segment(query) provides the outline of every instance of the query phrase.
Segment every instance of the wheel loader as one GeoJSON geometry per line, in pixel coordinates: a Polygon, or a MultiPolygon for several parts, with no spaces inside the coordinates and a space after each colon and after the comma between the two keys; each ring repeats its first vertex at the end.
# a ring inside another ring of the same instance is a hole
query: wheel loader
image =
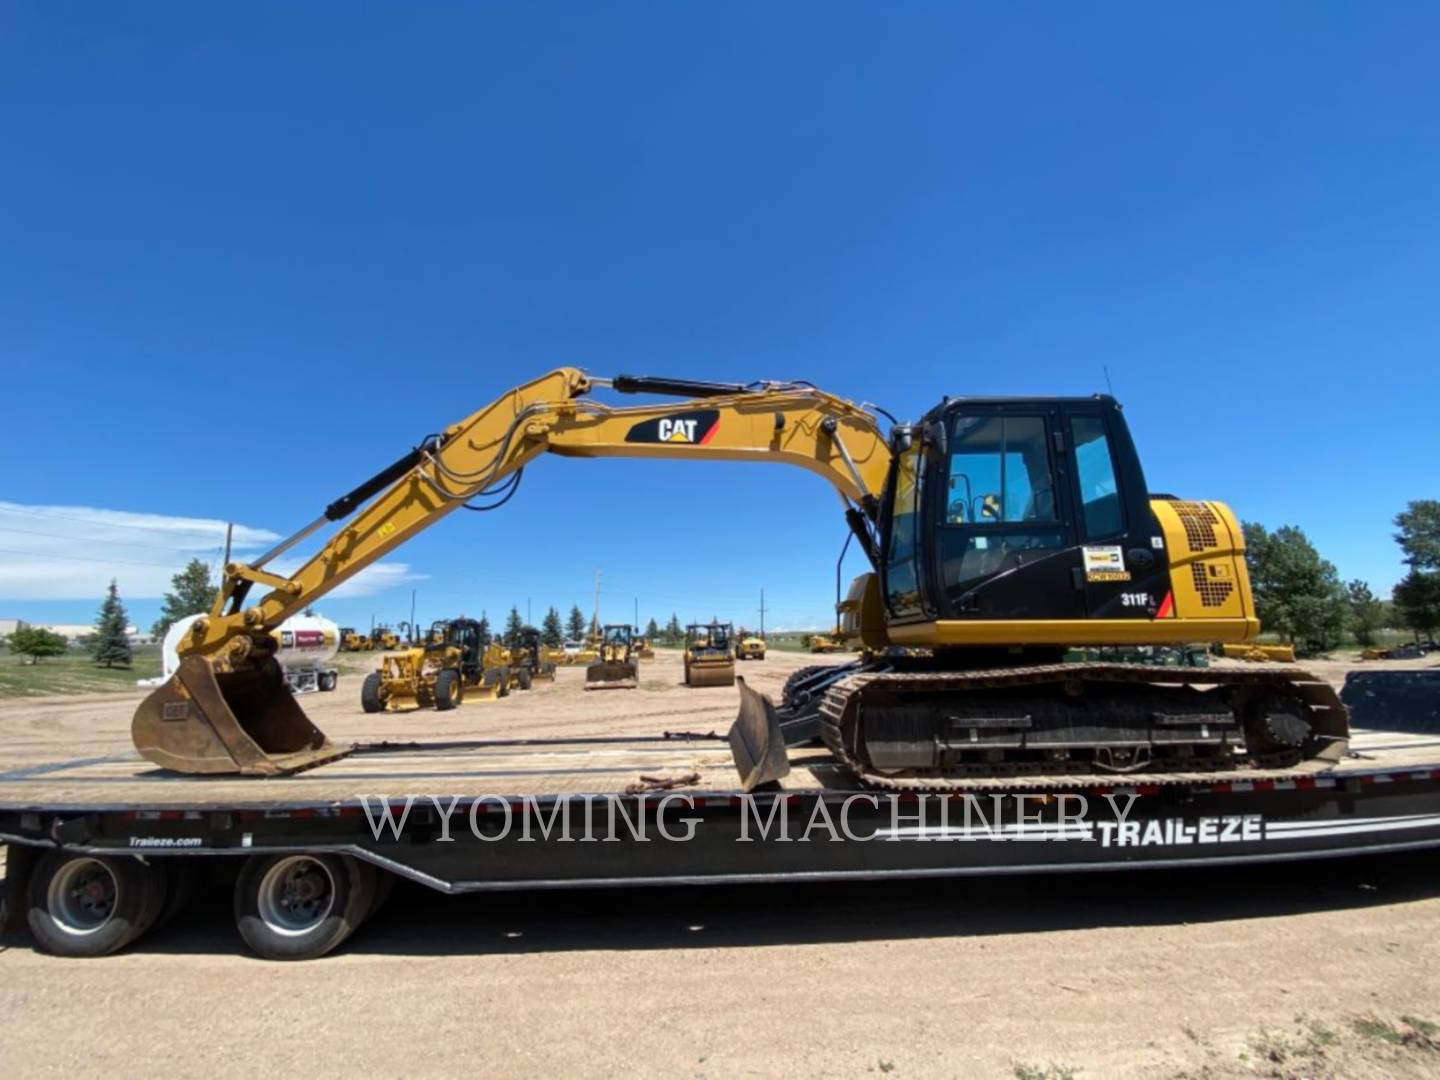
{"type": "Polygon", "coordinates": [[[730,624],[714,622],[706,624],[691,624],[687,626],[684,659],[684,684],[691,687],[726,686],[733,685],[735,681],[735,654],[732,647],[733,631],[730,624]]]}
{"type": "Polygon", "coordinates": [[[736,635],[735,655],[736,661],[755,660],[764,660],[767,648],[765,639],[757,634],[749,633],[742,628],[736,635]]]}
{"type": "Polygon", "coordinates": [[[345,627],[340,630],[341,641],[340,650],[350,652],[371,651],[373,646],[369,637],[358,632],[353,628],[345,627]]]}
{"type": "Polygon", "coordinates": [[[434,622],[424,644],[388,652],[381,657],[379,669],[366,676],[361,689],[361,705],[366,714],[406,708],[434,708],[442,712],[456,708],[464,699],[469,689],[481,686],[483,669],[481,661],[480,628],[476,621],[462,618],[434,622]]]}
{"type": "Polygon", "coordinates": [[[632,689],[638,687],[638,659],[633,646],[634,628],[628,625],[613,624],[604,626],[600,639],[597,658],[587,666],[585,690],[608,689],[632,689]]]}
{"type": "Polygon", "coordinates": [[[373,630],[370,637],[372,649],[389,650],[399,649],[402,639],[393,629],[385,625],[379,625],[373,630]]]}
{"type": "MultiPolygon", "coordinates": [[[[944,790],[982,778],[1028,774],[1102,777],[1274,767],[1340,759],[1348,747],[1348,713],[1328,683],[1290,665],[1172,668],[1104,662],[1064,663],[1065,650],[1079,647],[1252,642],[1260,634],[1237,517],[1222,502],[1151,491],[1120,406],[1112,397],[964,397],[940,387],[936,407],[911,422],[831,394],[807,382],[709,382],[627,375],[604,379],[567,366],[520,385],[429,437],[325,508],[320,516],[252,561],[227,563],[216,603],[181,639],[176,673],[139,704],[131,729],[138,752],[159,766],[187,772],[273,775],[313,766],[346,753],[313,724],[277,677],[271,629],[458,508],[495,509],[541,456],[618,457],[787,464],[818,474],[838,493],[851,538],[870,565],[841,604],[843,632],[864,650],[774,702],[743,684],[729,743],[747,787],[785,775],[788,743],[820,737],[840,767],[868,786],[944,790]],[[334,534],[289,575],[270,568],[291,549],[334,522],[334,534]],[[594,390],[655,397],[630,406],[595,399],[594,390]]],[[[1180,423],[1176,437],[1194,440],[1192,424],[1180,423]]]]}

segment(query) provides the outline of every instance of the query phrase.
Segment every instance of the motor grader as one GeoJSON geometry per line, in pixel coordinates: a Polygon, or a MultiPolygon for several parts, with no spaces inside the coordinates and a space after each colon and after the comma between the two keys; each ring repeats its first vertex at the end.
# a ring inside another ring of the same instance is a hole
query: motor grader
{"type": "Polygon", "coordinates": [[[684,684],[691,687],[726,686],[733,685],[735,681],[735,655],[732,645],[734,638],[731,624],[713,622],[706,624],[691,624],[687,626],[684,657],[684,684]]]}
{"type": "Polygon", "coordinates": [[[139,704],[131,730],[138,752],[160,766],[187,772],[271,775],[307,768],[347,753],[314,726],[277,676],[270,630],[461,506],[495,510],[543,454],[789,464],[819,475],[839,494],[850,536],[871,567],[850,585],[841,629],[864,650],[775,703],[744,685],[730,744],[747,784],[783,775],[790,732],[819,735],[839,764],[867,784],[938,789],[979,776],[1136,774],[1283,767],[1307,760],[1336,761],[1348,747],[1348,714],[1329,684],[1291,666],[1168,668],[1101,662],[1064,663],[1065,650],[1075,647],[1249,642],[1259,634],[1238,519],[1224,503],[1151,492],[1120,406],[1112,397],[945,397],[909,423],[801,382],[723,383],[622,375],[609,380],[562,367],[513,389],[430,437],[324,509],[322,515],[251,562],[228,562],[215,604],[181,639],[177,672],[139,704]],[[268,567],[320,529],[344,523],[290,575],[268,567]],[[621,406],[593,399],[592,390],[684,399],[621,406]]]}
{"type": "Polygon", "coordinates": [[[638,687],[639,664],[634,647],[634,628],[629,625],[613,624],[604,626],[600,638],[597,658],[587,666],[585,689],[633,689],[638,687]]]}
{"type": "Polygon", "coordinates": [[[532,626],[523,626],[519,632],[517,640],[506,648],[510,670],[521,674],[516,678],[520,689],[528,689],[536,682],[553,682],[556,675],[556,665],[547,655],[548,650],[543,646],[540,630],[532,626]]]}
{"type": "Polygon", "coordinates": [[[424,643],[386,653],[381,657],[379,669],[366,676],[361,689],[361,704],[366,713],[412,708],[433,708],[443,711],[454,709],[464,700],[468,690],[481,687],[483,672],[480,625],[475,620],[461,619],[435,621],[424,643]]]}

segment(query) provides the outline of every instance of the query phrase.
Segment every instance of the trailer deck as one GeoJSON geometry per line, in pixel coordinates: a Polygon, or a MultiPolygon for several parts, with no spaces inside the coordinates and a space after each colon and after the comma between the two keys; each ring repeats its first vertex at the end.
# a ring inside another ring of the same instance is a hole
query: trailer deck
{"type": "MultiPolygon", "coordinates": [[[[742,792],[722,726],[710,722],[734,706],[731,687],[692,692],[694,730],[670,731],[676,713],[639,707],[647,695],[631,690],[620,734],[606,735],[544,718],[569,696],[589,701],[573,677],[527,701],[472,713],[493,736],[407,741],[402,717],[346,758],[285,778],[197,777],[161,771],[113,743],[72,732],[0,769],[0,841],[10,844],[10,904],[35,910],[37,892],[17,893],[32,864],[51,874],[59,858],[136,862],[169,870],[204,855],[267,866],[319,859],[333,879],[346,866],[358,891],[374,890],[377,868],[447,892],[532,888],[1054,872],[1309,859],[1440,846],[1440,735],[1427,720],[1411,732],[1357,728],[1345,760],[1284,770],[1044,776],[974,780],[958,792],[878,791],[862,787],[820,748],[792,748],[790,774],[770,790],[742,792]]],[[[326,952],[363,921],[365,906],[343,931],[302,956],[326,952]]],[[[242,872],[239,887],[268,887],[242,872]]],[[[85,945],[61,938],[60,949],[85,945]]]]}

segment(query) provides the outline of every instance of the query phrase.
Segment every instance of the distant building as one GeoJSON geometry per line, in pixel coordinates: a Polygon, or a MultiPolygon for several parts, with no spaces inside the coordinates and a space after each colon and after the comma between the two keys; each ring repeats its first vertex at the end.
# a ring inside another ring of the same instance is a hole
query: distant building
{"type": "Polygon", "coordinates": [[[0,618],[0,637],[7,636],[13,633],[17,630],[29,624],[24,620],[13,618],[0,618]]]}
{"type": "MultiPolygon", "coordinates": [[[[60,635],[72,643],[81,638],[89,637],[95,633],[95,628],[93,624],[35,624],[41,628],[60,635]]],[[[128,625],[125,632],[127,637],[134,641],[138,641],[140,637],[138,629],[133,625],[128,625]]]]}

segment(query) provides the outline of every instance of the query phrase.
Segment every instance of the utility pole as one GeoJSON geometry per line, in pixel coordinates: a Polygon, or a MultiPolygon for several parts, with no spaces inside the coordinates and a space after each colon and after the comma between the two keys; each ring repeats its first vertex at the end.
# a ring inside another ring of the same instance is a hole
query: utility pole
{"type": "Polygon", "coordinates": [[[638,608],[638,597],[636,597],[634,601],[634,621],[633,625],[637,633],[639,631],[638,608]]]}
{"type": "Polygon", "coordinates": [[[595,593],[594,606],[592,618],[592,626],[596,627],[600,626],[599,616],[601,587],[601,571],[597,568],[595,580],[595,593]]]}
{"type": "Polygon", "coordinates": [[[765,636],[765,616],[766,612],[765,597],[765,591],[763,586],[760,592],[760,606],[759,610],[760,620],[760,636],[763,640],[765,636]]]}
{"type": "Polygon", "coordinates": [[[415,621],[416,593],[416,589],[412,587],[412,600],[410,612],[410,630],[413,641],[415,621]]]}

